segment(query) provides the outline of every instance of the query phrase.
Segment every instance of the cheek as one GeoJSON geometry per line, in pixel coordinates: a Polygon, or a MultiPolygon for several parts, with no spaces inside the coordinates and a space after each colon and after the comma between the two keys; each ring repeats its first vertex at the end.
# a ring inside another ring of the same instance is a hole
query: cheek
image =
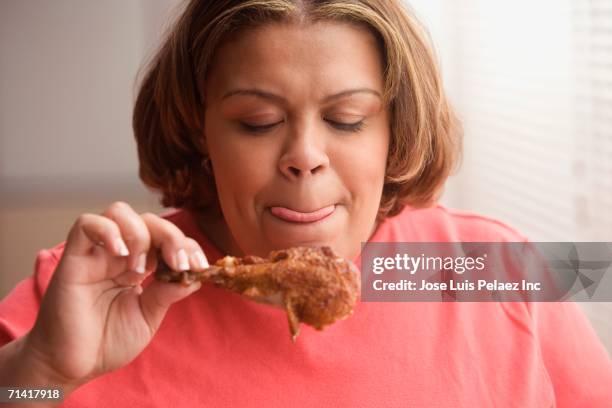
{"type": "Polygon", "coordinates": [[[386,143],[373,143],[365,149],[363,149],[361,159],[359,162],[362,166],[363,170],[363,178],[369,182],[373,186],[382,186],[385,176],[388,148],[386,143]]]}
{"type": "Polygon", "coordinates": [[[382,192],[382,188],[385,179],[389,146],[390,140],[390,132],[388,118],[386,112],[380,116],[375,129],[373,129],[373,135],[369,138],[365,148],[362,149],[362,158],[366,164],[364,167],[364,175],[373,186],[382,192]]]}
{"type": "Polygon", "coordinates": [[[375,201],[377,206],[379,199],[379,195],[382,191],[382,186],[384,182],[388,149],[388,136],[384,133],[378,133],[363,140],[358,144],[349,147],[345,146],[342,150],[342,154],[343,160],[339,162],[337,170],[347,185],[359,201],[375,201]]]}
{"type": "Polygon", "coordinates": [[[230,129],[211,127],[207,144],[210,156],[213,162],[215,173],[215,178],[220,199],[224,207],[230,205],[229,200],[233,201],[233,207],[241,203],[250,203],[255,195],[267,184],[272,176],[274,151],[268,146],[264,146],[255,139],[250,139],[232,134],[230,129]]]}
{"type": "Polygon", "coordinates": [[[266,176],[267,171],[266,167],[262,162],[262,157],[256,153],[251,149],[245,151],[238,146],[234,146],[230,143],[226,143],[211,151],[215,167],[215,173],[217,177],[218,183],[234,188],[248,191],[254,189],[266,176]]]}

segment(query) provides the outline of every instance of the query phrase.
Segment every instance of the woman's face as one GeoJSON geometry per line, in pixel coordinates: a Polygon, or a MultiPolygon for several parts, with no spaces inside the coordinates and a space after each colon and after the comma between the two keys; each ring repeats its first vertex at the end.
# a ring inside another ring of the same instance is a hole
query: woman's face
{"type": "Polygon", "coordinates": [[[218,50],[207,81],[205,123],[205,142],[212,164],[226,231],[235,249],[247,254],[266,255],[270,250],[293,246],[329,245],[345,257],[353,258],[359,253],[361,242],[367,240],[373,231],[381,197],[390,135],[388,111],[383,104],[383,67],[374,36],[361,27],[347,23],[326,22],[307,25],[273,23],[242,33],[224,43],[218,50]]]}

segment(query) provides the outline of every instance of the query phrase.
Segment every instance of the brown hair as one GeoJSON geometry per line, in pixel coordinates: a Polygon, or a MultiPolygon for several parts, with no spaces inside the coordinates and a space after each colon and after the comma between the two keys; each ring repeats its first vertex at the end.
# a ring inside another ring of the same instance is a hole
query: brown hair
{"type": "Polygon", "coordinates": [[[139,176],[147,186],[162,193],[161,205],[205,211],[218,205],[212,171],[201,164],[205,154],[202,146],[205,79],[216,49],[229,33],[271,21],[304,20],[314,21],[323,19],[349,21],[368,27],[379,41],[384,64],[384,96],[390,110],[391,139],[385,180],[378,218],[396,215],[406,205],[421,207],[430,205],[438,199],[445,181],[457,163],[461,152],[462,127],[445,96],[435,57],[426,32],[411,12],[396,0],[191,0],[147,68],[137,98],[133,115],[133,127],[137,144],[140,163],[139,176]]]}

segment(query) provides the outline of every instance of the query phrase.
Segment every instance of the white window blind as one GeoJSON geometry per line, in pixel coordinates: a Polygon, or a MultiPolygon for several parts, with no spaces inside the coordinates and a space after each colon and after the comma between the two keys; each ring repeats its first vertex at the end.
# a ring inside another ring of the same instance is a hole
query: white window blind
{"type": "Polygon", "coordinates": [[[612,53],[612,0],[549,0],[508,2],[485,0],[441,0],[441,25],[446,27],[445,34],[435,39],[438,49],[451,50],[441,57],[449,94],[465,125],[465,156],[461,172],[451,179],[445,200],[447,204],[495,217],[515,227],[534,241],[612,240],[612,53]]]}
{"type": "Polygon", "coordinates": [[[586,238],[590,238],[608,241],[612,241],[612,0],[573,0],[572,5],[572,33],[576,72],[575,79],[575,104],[574,112],[577,138],[576,165],[576,175],[582,182],[578,185],[577,198],[577,222],[584,226],[586,238]]]}

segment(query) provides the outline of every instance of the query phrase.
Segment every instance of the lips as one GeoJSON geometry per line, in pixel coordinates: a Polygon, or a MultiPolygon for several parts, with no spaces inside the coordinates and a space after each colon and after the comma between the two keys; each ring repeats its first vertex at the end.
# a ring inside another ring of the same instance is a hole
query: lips
{"type": "Polygon", "coordinates": [[[321,220],[333,213],[335,209],[335,205],[330,205],[311,212],[301,212],[285,207],[278,206],[270,207],[270,210],[273,215],[285,221],[297,223],[309,223],[321,220]]]}

